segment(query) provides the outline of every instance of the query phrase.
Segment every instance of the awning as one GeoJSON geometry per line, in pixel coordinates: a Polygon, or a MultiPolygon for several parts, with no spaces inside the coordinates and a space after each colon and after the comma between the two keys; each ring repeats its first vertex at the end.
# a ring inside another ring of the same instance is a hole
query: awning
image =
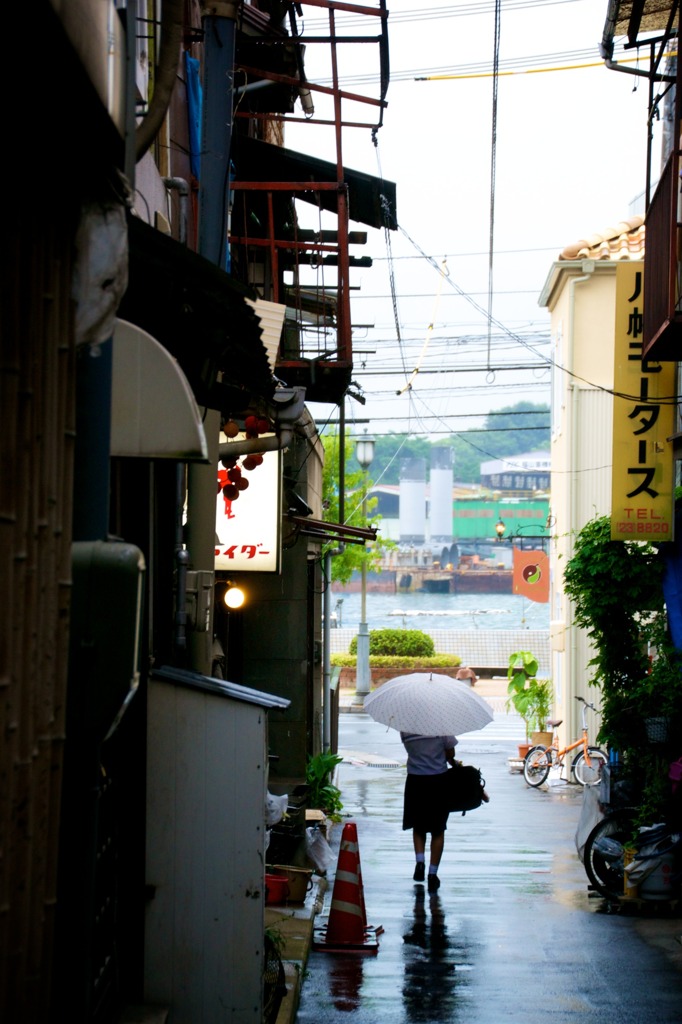
{"type": "Polygon", "coordinates": [[[353,527],[345,524],[322,521],[302,516],[291,515],[287,517],[294,525],[296,534],[316,538],[323,542],[349,543],[363,545],[368,541],[377,541],[377,527],[353,527]]]}
{"type": "MultiPolygon", "coordinates": [[[[334,182],[338,180],[336,164],[245,136],[234,136],[232,154],[236,180],[263,182],[334,182]]],[[[343,180],[348,187],[349,216],[351,220],[379,229],[386,227],[397,231],[396,184],[344,166],[343,180]]],[[[336,213],[336,198],[333,192],[299,193],[298,198],[336,213]]]]}
{"type": "Polygon", "coordinates": [[[129,237],[129,284],[118,311],[119,317],[137,325],[154,337],[177,359],[190,384],[199,405],[216,409],[243,408],[235,402],[248,400],[250,394],[270,397],[275,389],[267,353],[262,341],[259,317],[245,300],[257,298],[213,263],[135,217],[130,215],[128,223],[129,237]]]}
{"type": "Polygon", "coordinates": [[[189,384],[178,363],[161,344],[139,327],[119,319],[114,330],[112,352],[112,402],[110,452],[112,456],[155,458],[208,462],[208,448],[200,412],[189,384]]]}

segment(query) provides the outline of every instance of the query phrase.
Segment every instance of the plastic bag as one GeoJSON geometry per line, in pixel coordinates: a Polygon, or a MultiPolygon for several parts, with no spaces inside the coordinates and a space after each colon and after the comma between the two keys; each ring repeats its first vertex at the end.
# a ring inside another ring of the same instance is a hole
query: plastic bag
{"type": "Polygon", "coordinates": [[[317,829],[309,826],[306,830],[305,840],[307,856],[320,874],[325,874],[332,861],[332,850],[325,836],[317,829]]]}
{"type": "Polygon", "coordinates": [[[638,841],[643,843],[638,848],[634,858],[625,868],[628,875],[628,881],[630,885],[637,885],[665,863],[670,861],[671,852],[680,844],[680,834],[671,833],[663,823],[646,828],[641,828],[639,834],[638,841]]]}
{"type": "Polygon", "coordinates": [[[267,791],[266,798],[265,818],[268,828],[282,820],[288,808],[288,796],[285,794],[281,796],[277,796],[267,791]]]}
{"type": "Polygon", "coordinates": [[[593,829],[604,816],[601,807],[598,787],[586,786],[583,789],[583,796],[581,812],[575,836],[575,843],[580,861],[584,862],[584,847],[587,839],[593,829]]]}

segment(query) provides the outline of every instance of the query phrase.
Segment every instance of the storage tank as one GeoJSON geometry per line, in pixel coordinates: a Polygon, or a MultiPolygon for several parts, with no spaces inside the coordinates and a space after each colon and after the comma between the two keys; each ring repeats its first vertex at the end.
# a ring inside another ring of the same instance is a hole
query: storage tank
{"type": "Polygon", "coordinates": [[[412,545],[416,547],[422,547],[425,541],[426,531],[426,464],[424,458],[411,458],[402,460],[400,468],[399,525],[399,537],[401,545],[412,545]]]}
{"type": "Polygon", "coordinates": [[[435,548],[444,545],[451,545],[453,538],[453,449],[449,446],[441,446],[432,448],[430,464],[430,529],[431,545],[435,548]]]}

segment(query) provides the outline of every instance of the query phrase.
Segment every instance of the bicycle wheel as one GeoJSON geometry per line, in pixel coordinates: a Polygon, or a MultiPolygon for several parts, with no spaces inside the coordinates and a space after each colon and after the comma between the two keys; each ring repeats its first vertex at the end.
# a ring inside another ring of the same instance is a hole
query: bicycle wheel
{"type": "Polygon", "coordinates": [[[531,748],[526,756],[524,760],[523,771],[524,778],[528,785],[535,788],[539,787],[547,778],[551,764],[551,756],[546,747],[539,745],[531,748]]]}
{"type": "Polygon", "coordinates": [[[624,894],[624,875],[623,844],[632,839],[635,828],[634,823],[637,812],[636,808],[627,807],[610,813],[593,828],[586,841],[583,852],[583,863],[592,888],[605,898],[615,901],[624,894]]]}
{"type": "Polygon", "coordinates": [[[580,751],[572,763],[572,769],[575,775],[576,780],[583,786],[590,785],[597,785],[601,780],[604,765],[609,763],[608,757],[600,748],[589,746],[588,748],[590,760],[590,765],[587,764],[583,751],[580,751]]]}

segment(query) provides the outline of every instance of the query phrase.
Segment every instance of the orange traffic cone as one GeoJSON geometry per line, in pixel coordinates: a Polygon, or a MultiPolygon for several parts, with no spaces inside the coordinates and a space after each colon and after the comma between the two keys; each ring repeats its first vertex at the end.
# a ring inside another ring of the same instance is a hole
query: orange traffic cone
{"type": "Polygon", "coordinates": [[[347,822],[343,830],[329,916],[327,925],[315,930],[313,940],[313,948],[333,952],[377,953],[379,929],[367,925],[356,824],[347,822]]]}

